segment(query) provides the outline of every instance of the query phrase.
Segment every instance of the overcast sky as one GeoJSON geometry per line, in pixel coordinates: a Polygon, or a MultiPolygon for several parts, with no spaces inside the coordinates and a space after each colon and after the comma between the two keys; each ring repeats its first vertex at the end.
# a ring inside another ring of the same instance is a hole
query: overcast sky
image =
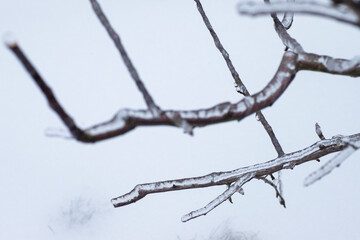
{"type": "MultiPolygon", "coordinates": [[[[94,144],[85,144],[59,138],[50,138],[45,135],[46,129],[64,129],[64,125],[48,106],[42,94],[11,52],[2,44],[0,48],[0,101],[1,105],[0,136],[0,239],[182,239],[207,239],[227,228],[244,234],[249,238],[267,240],[304,239],[360,239],[360,192],[359,187],[360,153],[356,152],[338,169],[310,187],[303,187],[304,178],[324,163],[311,162],[283,172],[287,209],[281,207],[272,189],[259,181],[252,181],[244,187],[245,195],[234,195],[232,204],[225,202],[209,214],[186,223],[181,222],[181,216],[205,205],[225,190],[223,186],[150,195],[135,204],[116,209],[111,206],[110,199],[130,191],[136,184],[171,179],[203,175],[211,172],[229,170],[270,160],[277,156],[262,126],[251,116],[239,122],[232,122],[196,129],[193,137],[183,134],[180,129],[169,127],[140,127],[122,136],[94,144]]],[[[0,0],[0,36],[11,32],[53,90],[64,107],[82,128],[110,119],[121,108],[145,108],[144,103],[112,42],[94,14],[88,1],[0,0]]],[[[234,89],[233,80],[202,21],[193,1],[138,0],[126,1],[99,1],[109,19],[119,34],[142,79],[157,103],[164,109],[193,109],[207,107],[226,101],[237,102],[241,97],[234,89]]],[[[310,145],[318,140],[314,128],[315,122],[319,122],[326,138],[338,134],[352,134],[360,132],[359,118],[360,84],[358,79],[319,73],[301,72],[278,101],[264,112],[286,153],[298,150],[310,145]]],[[[245,84],[252,93],[261,90],[274,74],[281,59],[284,47],[273,29],[271,17],[248,18],[239,16],[236,12],[237,1],[203,0],[204,8],[245,84]]],[[[290,34],[300,42],[306,51],[344,58],[352,58],[359,54],[359,29],[327,19],[296,16],[290,34]]]]}

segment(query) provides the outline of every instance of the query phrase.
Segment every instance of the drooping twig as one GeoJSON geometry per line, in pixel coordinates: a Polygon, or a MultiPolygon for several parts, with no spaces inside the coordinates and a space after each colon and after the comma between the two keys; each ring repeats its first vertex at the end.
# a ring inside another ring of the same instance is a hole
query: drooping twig
{"type": "MultiPolygon", "coordinates": [[[[341,151],[350,147],[356,149],[352,146],[360,146],[360,133],[355,135],[345,136],[336,136],[330,139],[321,140],[308,147],[298,151],[286,154],[270,161],[225,172],[216,172],[204,176],[189,178],[142,184],[137,185],[133,190],[126,194],[112,199],[113,207],[119,207],[133,203],[145,197],[146,195],[155,193],[182,190],[188,189],[201,188],[220,185],[228,185],[240,179],[249,178],[246,181],[268,175],[284,169],[294,169],[295,166],[318,158],[332,153],[341,151]]],[[[224,201],[224,195],[220,195],[219,199],[212,200],[211,207],[214,203],[226,201],[231,195],[227,195],[224,201]]]]}
{"type": "Polygon", "coordinates": [[[139,90],[142,94],[149,109],[155,117],[156,116],[160,115],[161,111],[159,107],[156,104],[140,78],[139,74],[131,61],[123,45],[119,36],[113,28],[110,23],[106,16],[102,10],[99,4],[96,0],[90,0],[94,11],[102,24],[108,33],[110,37],[113,41],[121,56],[128,70],[136,84],[139,90]]]}
{"type": "Polygon", "coordinates": [[[325,17],[337,20],[346,23],[354,25],[360,27],[360,20],[358,16],[349,8],[345,6],[338,7],[336,6],[321,3],[317,2],[276,2],[269,4],[265,3],[249,2],[242,2],[244,3],[239,3],[237,8],[239,13],[254,16],[258,15],[262,15],[272,13],[286,13],[284,12],[293,13],[308,14],[312,15],[325,17]]]}

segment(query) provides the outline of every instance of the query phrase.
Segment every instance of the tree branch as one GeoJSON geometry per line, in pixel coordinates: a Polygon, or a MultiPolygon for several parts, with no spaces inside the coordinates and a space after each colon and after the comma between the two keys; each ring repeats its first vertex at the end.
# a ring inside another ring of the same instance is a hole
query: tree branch
{"type": "MultiPolygon", "coordinates": [[[[200,0],[195,0],[198,10],[202,18],[205,25],[210,33],[217,48],[222,55],[235,82],[236,88],[237,91],[245,96],[250,96],[250,94],[244,83],[241,80],[237,71],[233,65],[229,55],[223,46],[219,38],[211,24],[201,4],[200,0]]],[[[257,111],[256,114],[258,121],[260,121],[267,133],[270,138],[273,145],[279,157],[285,154],[272,128],[261,111],[257,111]]],[[[278,172],[279,191],[282,192],[281,172],[278,172]]],[[[286,19],[289,28],[292,21],[292,16],[287,16],[286,19]]],[[[284,18],[285,20],[285,15],[284,18]]]]}
{"type": "Polygon", "coordinates": [[[360,147],[360,133],[348,136],[339,135],[329,139],[321,140],[308,147],[298,151],[286,154],[277,158],[266,162],[229,171],[223,172],[215,172],[204,176],[164,181],[137,185],[133,190],[128,193],[111,200],[114,207],[119,207],[133,203],[143,198],[148,194],[189,189],[200,188],[222,185],[228,185],[236,182],[227,190],[217,198],[211,202],[205,207],[201,209],[184,216],[183,221],[189,220],[193,217],[204,215],[226,200],[235,192],[235,188],[239,189],[247,182],[255,178],[260,178],[284,169],[292,169],[296,166],[329,154],[335,152],[339,152],[350,147],[360,147]]]}
{"type": "Polygon", "coordinates": [[[354,65],[354,60],[337,59],[329,57],[303,53],[299,55],[292,52],[285,52],[279,67],[275,75],[265,88],[256,94],[244,98],[238,102],[233,104],[228,102],[219,104],[209,108],[194,110],[165,110],[159,117],[154,117],[151,111],[147,110],[121,109],[111,120],[93,126],[84,130],[80,129],[62,107],[49,87],[16,43],[12,43],[7,45],[23,65],[45,96],[50,106],[58,115],[75,139],[82,142],[89,143],[100,141],[124,134],[138,126],[153,126],[160,125],[177,126],[174,122],[174,115],[178,115],[182,119],[186,120],[191,126],[200,127],[233,120],[240,120],[255,112],[272,105],[281,95],[292,81],[299,70],[308,70],[325,72],[356,77],[360,77],[360,68],[359,64],[354,65]],[[332,65],[327,64],[324,59],[331,60],[332,65]],[[346,66],[346,72],[340,68],[346,66]]]}
{"type": "Polygon", "coordinates": [[[238,4],[237,8],[239,13],[242,14],[254,16],[267,14],[272,13],[294,13],[307,14],[325,17],[333,19],[342,22],[360,27],[360,19],[357,15],[351,8],[344,6],[338,7],[340,6],[329,5],[316,2],[275,2],[270,4],[266,3],[244,2],[238,4]]]}
{"type": "MultiPolygon", "coordinates": [[[[245,85],[241,80],[238,73],[233,65],[228,53],[223,46],[220,40],[212,26],[201,4],[200,0],[195,0],[198,10],[202,18],[214,41],[215,45],[222,55],[224,59],[227,64],[229,71],[230,71],[237,86],[237,91],[242,94],[246,96],[251,96],[245,85]]],[[[256,112],[258,119],[261,123],[265,129],[269,136],[279,156],[284,154],[283,150],[271,127],[260,110],[256,112]]]]}

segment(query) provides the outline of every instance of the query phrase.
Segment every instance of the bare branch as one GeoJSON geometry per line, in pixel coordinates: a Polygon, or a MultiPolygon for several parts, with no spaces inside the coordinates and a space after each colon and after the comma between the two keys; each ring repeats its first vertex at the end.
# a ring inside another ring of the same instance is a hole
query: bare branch
{"type": "MultiPolygon", "coordinates": [[[[112,204],[116,207],[127,205],[135,202],[143,198],[149,194],[163,192],[197,188],[201,188],[219,185],[228,185],[241,179],[248,179],[244,181],[249,181],[253,178],[260,178],[284,169],[292,169],[297,165],[316,159],[334,152],[338,152],[348,148],[350,146],[360,146],[360,133],[355,135],[345,136],[336,136],[330,139],[321,140],[308,147],[298,151],[286,154],[270,161],[225,172],[215,172],[201,177],[185,178],[181,179],[158,182],[142,184],[138,185],[130,192],[121,196],[112,199],[112,204]]],[[[229,198],[233,190],[225,190],[224,194],[220,195],[220,199],[213,200],[217,202],[211,202],[209,206],[217,206],[218,201],[222,201],[219,204],[229,198]]],[[[206,210],[212,207],[204,208],[198,213],[207,213],[206,210]]],[[[244,184],[240,184],[239,188],[244,184]]]]}
{"type": "Polygon", "coordinates": [[[182,222],[186,222],[195,218],[205,215],[211,211],[222,203],[228,199],[230,199],[233,194],[239,191],[244,184],[249,181],[254,177],[253,173],[249,174],[245,174],[241,177],[235,182],[223,193],[204,207],[197,210],[191,212],[185,215],[181,218],[182,222]]]}
{"type": "Polygon", "coordinates": [[[159,107],[157,106],[140,78],[138,73],[130,59],[123,45],[119,36],[113,28],[110,23],[100,6],[96,0],[90,0],[94,11],[102,24],[108,33],[110,37],[113,41],[121,56],[128,70],[136,84],[139,90],[142,94],[144,98],[149,110],[151,111],[154,116],[160,115],[161,111],[159,107]]]}
{"type": "Polygon", "coordinates": [[[357,26],[360,26],[360,20],[358,16],[349,8],[344,6],[338,7],[339,6],[328,5],[316,2],[277,2],[269,4],[265,3],[246,2],[238,4],[237,8],[239,13],[254,16],[267,14],[272,13],[294,13],[307,14],[326,17],[357,26]]]}

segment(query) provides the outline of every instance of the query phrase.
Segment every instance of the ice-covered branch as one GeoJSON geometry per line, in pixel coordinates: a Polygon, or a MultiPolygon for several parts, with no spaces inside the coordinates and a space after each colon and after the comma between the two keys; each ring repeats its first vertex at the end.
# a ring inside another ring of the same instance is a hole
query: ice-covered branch
{"type": "Polygon", "coordinates": [[[329,56],[319,55],[307,53],[308,54],[299,54],[298,61],[299,70],[307,70],[324,72],[334,74],[338,74],[350,76],[355,77],[360,77],[360,56],[355,57],[351,60],[339,59],[334,58],[329,56]]]}
{"type": "MultiPolygon", "coordinates": [[[[194,215],[199,216],[204,214],[230,197],[234,187],[240,189],[244,183],[254,178],[260,178],[284,169],[294,169],[295,166],[309,161],[314,160],[334,152],[345,151],[350,147],[354,149],[354,146],[359,147],[360,145],[360,133],[355,135],[345,136],[339,135],[329,139],[321,140],[308,147],[298,151],[286,154],[270,161],[225,172],[215,172],[204,176],[157,182],[137,185],[133,190],[126,194],[112,199],[113,207],[119,207],[133,203],[143,198],[148,194],[197,188],[201,188],[220,185],[228,185],[232,184],[229,189],[232,190],[226,191],[216,199],[209,203],[209,205],[202,209],[195,211],[194,215]],[[237,186],[233,184],[237,181],[237,186]]],[[[185,215],[184,220],[190,219],[192,215],[185,215]]]]}
{"type": "Polygon", "coordinates": [[[272,79],[263,90],[251,96],[248,96],[236,103],[221,103],[209,108],[193,110],[164,110],[160,116],[155,117],[150,110],[121,109],[111,120],[93,126],[83,130],[78,127],[70,116],[65,111],[49,87],[16,43],[6,45],[13,52],[31,76],[46,98],[50,106],[58,115],[69,130],[74,138],[79,141],[88,143],[100,141],[124,134],[138,126],[154,126],[159,125],[178,126],[175,120],[177,118],[189,122],[190,130],[194,127],[201,127],[218,123],[235,120],[240,120],[248,116],[273,104],[283,93],[294,78],[298,70],[308,70],[325,72],[356,77],[360,77],[360,67],[358,63],[358,58],[351,60],[339,59],[311,54],[302,53],[299,55],[289,51],[284,53],[283,58],[277,71],[272,79]]]}
{"type": "Polygon", "coordinates": [[[237,8],[239,13],[254,16],[267,14],[272,13],[294,13],[307,14],[321,16],[326,17],[350,24],[360,26],[360,20],[356,13],[348,7],[344,6],[337,6],[315,2],[275,2],[270,4],[266,3],[254,2],[243,2],[239,3],[237,8]]]}
{"type": "Polygon", "coordinates": [[[251,174],[245,174],[242,176],[236,181],[224,192],[205,206],[205,207],[199,209],[191,212],[185,215],[181,218],[182,222],[186,222],[192,219],[205,215],[211,211],[222,203],[228,199],[230,199],[233,194],[240,191],[240,190],[245,183],[249,181],[253,178],[255,174],[253,173],[249,173],[251,174]]]}
{"type": "Polygon", "coordinates": [[[154,116],[160,115],[161,111],[159,107],[156,104],[140,78],[139,74],[131,61],[123,45],[119,36],[113,28],[110,23],[106,16],[102,10],[99,4],[96,0],[90,0],[92,6],[95,13],[106,30],[110,37],[113,41],[121,56],[131,76],[135,82],[140,92],[141,92],[148,107],[154,116]]]}
{"type": "Polygon", "coordinates": [[[286,29],[280,21],[276,16],[277,15],[272,15],[274,21],[275,29],[284,45],[288,48],[297,53],[303,53],[304,51],[301,45],[295,39],[290,36],[286,30],[286,29]]]}

